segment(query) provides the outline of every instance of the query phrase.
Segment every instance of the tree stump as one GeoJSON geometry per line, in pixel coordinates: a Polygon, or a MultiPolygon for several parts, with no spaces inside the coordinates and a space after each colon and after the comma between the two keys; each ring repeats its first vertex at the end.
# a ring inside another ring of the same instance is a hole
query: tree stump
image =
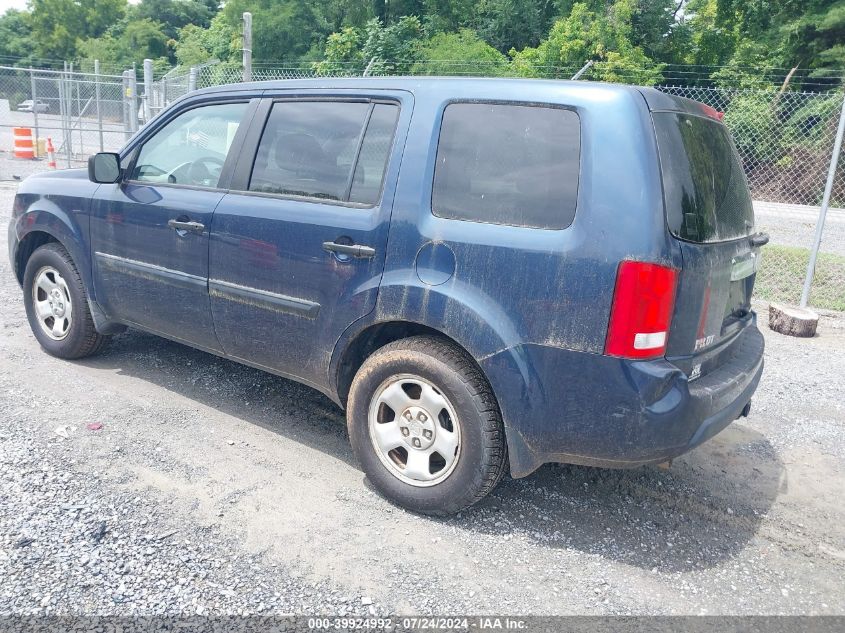
{"type": "Polygon", "coordinates": [[[817,313],[809,309],[782,305],[775,303],[770,303],[769,312],[769,328],[782,334],[798,337],[813,337],[816,333],[819,317],[817,313]]]}

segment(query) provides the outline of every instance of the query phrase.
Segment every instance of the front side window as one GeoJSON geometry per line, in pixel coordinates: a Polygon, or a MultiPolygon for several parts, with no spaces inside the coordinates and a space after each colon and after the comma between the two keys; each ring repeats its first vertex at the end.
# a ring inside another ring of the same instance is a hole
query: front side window
{"type": "Polygon", "coordinates": [[[480,103],[455,103],[446,107],[442,121],[436,161],[432,198],[432,210],[436,216],[452,219],[535,228],[562,229],[570,225],[575,215],[580,166],[580,121],[575,111],[544,106],[480,103]]]}
{"type": "Polygon", "coordinates": [[[275,103],[268,118],[257,152],[249,185],[249,191],[374,205],[378,199],[396,125],[398,106],[391,104],[372,104],[364,102],[325,102],[289,101],[275,103]]]}
{"type": "Polygon", "coordinates": [[[211,187],[217,187],[225,160],[248,105],[246,102],[202,106],[186,111],[168,123],[142,146],[129,179],[144,182],[211,187]]]}

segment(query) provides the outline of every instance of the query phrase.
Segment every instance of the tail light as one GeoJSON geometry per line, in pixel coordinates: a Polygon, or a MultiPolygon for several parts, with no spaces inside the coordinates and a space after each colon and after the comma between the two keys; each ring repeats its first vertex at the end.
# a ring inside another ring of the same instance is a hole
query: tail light
{"type": "Polygon", "coordinates": [[[718,121],[723,121],[724,117],[724,112],[719,111],[712,107],[704,104],[701,105],[704,114],[708,117],[718,121]]]}
{"type": "Polygon", "coordinates": [[[677,273],[672,268],[650,263],[623,260],[618,269],[605,351],[607,355],[638,359],[659,357],[665,353],[675,296],[677,273]]]}

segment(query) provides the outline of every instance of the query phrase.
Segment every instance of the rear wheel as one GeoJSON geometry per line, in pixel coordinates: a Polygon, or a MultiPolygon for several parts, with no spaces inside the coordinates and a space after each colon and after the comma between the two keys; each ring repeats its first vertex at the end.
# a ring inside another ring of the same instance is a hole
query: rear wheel
{"type": "Polygon", "coordinates": [[[391,500],[411,510],[428,514],[445,515],[457,512],[479,501],[494,488],[503,475],[507,457],[503,425],[497,404],[486,380],[470,357],[461,349],[438,337],[418,336],[392,343],[378,350],[366,360],[356,375],[351,388],[347,414],[351,443],[364,471],[376,488],[391,500]]]}
{"type": "Polygon", "coordinates": [[[65,249],[59,243],[49,243],[35,250],[27,262],[23,284],[26,312],[32,330],[40,345],[51,355],[66,359],[76,359],[91,355],[100,350],[108,337],[99,334],[95,329],[81,277],[73,261],[65,249]]]}

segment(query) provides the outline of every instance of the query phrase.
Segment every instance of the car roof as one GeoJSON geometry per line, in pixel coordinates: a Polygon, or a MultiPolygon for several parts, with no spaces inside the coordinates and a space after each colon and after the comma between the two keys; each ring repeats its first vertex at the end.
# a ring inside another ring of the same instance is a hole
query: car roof
{"type": "Polygon", "coordinates": [[[462,93],[470,92],[474,89],[488,93],[492,86],[501,91],[503,97],[518,96],[523,100],[532,95],[555,92],[564,87],[568,90],[614,93],[629,93],[639,91],[637,87],[612,83],[550,79],[497,78],[411,76],[393,76],[389,77],[357,77],[351,78],[323,77],[300,79],[273,80],[231,84],[205,88],[190,94],[203,94],[249,90],[324,89],[363,89],[402,90],[414,93],[422,92],[447,94],[455,91],[459,86],[462,93]]]}
{"type": "Polygon", "coordinates": [[[349,78],[325,77],[261,81],[220,85],[201,89],[190,93],[186,97],[247,91],[253,92],[264,91],[334,89],[343,90],[358,89],[401,90],[416,94],[432,94],[447,99],[458,94],[463,98],[472,98],[474,91],[481,98],[489,98],[492,93],[496,98],[529,101],[533,100],[555,102],[567,96],[577,96],[584,101],[609,101],[613,97],[627,96],[642,99],[648,110],[684,112],[712,117],[711,109],[696,101],[664,92],[655,88],[614,83],[556,79],[497,78],[462,77],[409,76],[392,76],[388,77],[355,77],[349,78]]]}

